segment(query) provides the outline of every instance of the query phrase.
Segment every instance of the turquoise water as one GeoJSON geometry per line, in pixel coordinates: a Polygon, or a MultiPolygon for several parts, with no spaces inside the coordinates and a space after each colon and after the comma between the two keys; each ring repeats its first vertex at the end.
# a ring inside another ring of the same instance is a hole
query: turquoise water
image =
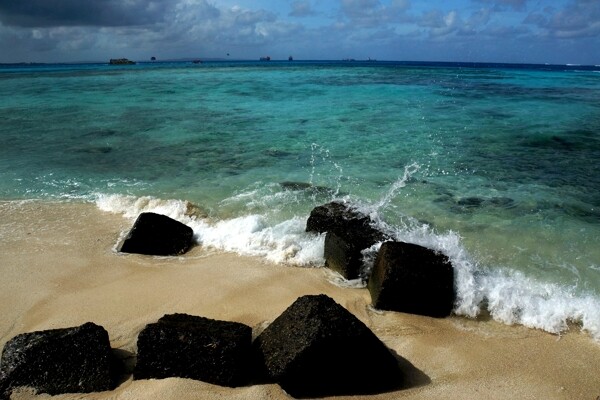
{"type": "Polygon", "coordinates": [[[458,314],[473,316],[487,308],[495,319],[559,332],[572,321],[600,338],[600,68],[533,66],[321,62],[265,63],[211,63],[197,65],[182,63],[141,64],[124,67],[93,65],[3,66],[0,70],[0,200],[55,199],[96,202],[101,209],[132,217],[142,210],[160,210],[193,225],[199,242],[226,251],[259,255],[280,263],[309,266],[322,265],[322,239],[302,232],[312,207],[339,197],[371,213],[381,226],[400,238],[432,247],[449,254],[457,266],[458,314]],[[208,218],[188,216],[185,201],[200,207],[208,218]],[[298,182],[314,186],[287,185],[283,182],[298,182]]]}

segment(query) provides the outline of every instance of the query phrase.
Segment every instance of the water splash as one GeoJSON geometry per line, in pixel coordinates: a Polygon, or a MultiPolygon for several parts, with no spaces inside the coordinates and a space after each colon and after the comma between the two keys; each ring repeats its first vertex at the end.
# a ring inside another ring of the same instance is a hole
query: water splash
{"type": "Polygon", "coordinates": [[[317,173],[317,164],[322,163],[330,166],[330,168],[334,173],[330,175],[334,181],[333,197],[339,196],[341,189],[341,183],[343,179],[343,169],[341,165],[333,160],[332,159],[330,150],[316,143],[312,143],[311,148],[310,167],[309,184],[315,185],[315,177],[321,178],[321,174],[317,173]]]}
{"type": "Polygon", "coordinates": [[[410,164],[405,166],[403,175],[399,178],[393,183],[388,191],[380,200],[380,201],[374,204],[374,211],[385,209],[397,195],[400,190],[405,187],[409,180],[419,171],[420,167],[418,163],[414,162],[410,164]]]}

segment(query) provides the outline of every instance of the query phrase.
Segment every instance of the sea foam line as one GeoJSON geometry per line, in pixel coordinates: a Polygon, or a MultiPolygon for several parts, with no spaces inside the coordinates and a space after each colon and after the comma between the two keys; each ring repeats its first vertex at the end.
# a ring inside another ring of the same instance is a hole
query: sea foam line
{"type": "Polygon", "coordinates": [[[237,253],[241,255],[263,257],[272,262],[305,267],[320,266],[324,264],[323,252],[324,244],[324,235],[310,235],[305,232],[306,220],[302,218],[296,217],[274,224],[270,224],[264,215],[252,214],[229,219],[213,221],[193,213],[197,208],[187,201],[177,200],[166,200],[149,197],[140,197],[117,195],[105,195],[101,194],[96,197],[96,205],[103,211],[121,214],[125,217],[132,219],[137,217],[141,212],[152,212],[166,215],[188,225],[193,229],[195,239],[199,244],[224,251],[237,253]]]}
{"type": "MultiPolygon", "coordinates": [[[[455,280],[457,299],[454,310],[455,314],[475,318],[485,309],[497,321],[507,324],[519,324],[557,334],[568,330],[571,323],[577,324],[600,342],[600,299],[591,295],[576,295],[569,288],[532,279],[517,271],[506,268],[492,270],[480,265],[463,247],[460,235],[455,232],[438,233],[426,225],[412,225],[408,227],[392,227],[377,219],[377,225],[398,240],[418,244],[441,252],[448,256],[455,269],[455,280]]],[[[324,235],[305,233],[306,217],[295,217],[271,224],[265,215],[253,214],[222,220],[213,221],[190,213],[190,203],[186,201],[115,195],[98,195],[96,203],[101,210],[120,214],[133,220],[140,212],[155,212],[167,215],[192,227],[197,241],[205,246],[242,255],[263,257],[271,262],[297,266],[323,266],[324,235]]],[[[365,252],[366,261],[372,263],[380,243],[365,252]]],[[[342,286],[359,287],[357,282],[340,283],[339,278],[331,280],[342,286]]]]}

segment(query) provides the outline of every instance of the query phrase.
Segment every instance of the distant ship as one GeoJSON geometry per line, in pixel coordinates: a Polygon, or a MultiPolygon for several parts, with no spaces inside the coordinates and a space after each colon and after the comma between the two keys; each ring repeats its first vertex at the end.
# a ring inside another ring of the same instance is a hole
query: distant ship
{"type": "Polygon", "coordinates": [[[262,58],[261,56],[259,60],[262,61],[270,61],[271,59],[271,57],[269,56],[263,56],[262,58]]]}
{"type": "Polygon", "coordinates": [[[109,64],[112,65],[130,65],[137,64],[133,61],[129,60],[125,58],[120,58],[122,59],[110,59],[109,64]]]}
{"type": "Polygon", "coordinates": [[[293,61],[293,57],[291,55],[288,57],[288,61],[293,61]]]}

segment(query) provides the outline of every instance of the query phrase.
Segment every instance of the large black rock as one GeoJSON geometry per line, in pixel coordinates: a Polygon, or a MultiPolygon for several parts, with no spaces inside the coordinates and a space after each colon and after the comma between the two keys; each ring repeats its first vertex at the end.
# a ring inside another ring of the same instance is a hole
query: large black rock
{"type": "Polygon", "coordinates": [[[324,295],[308,295],[299,298],[264,330],[253,342],[256,355],[267,381],[276,382],[293,397],[317,397],[335,395],[375,394],[394,389],[402,384],[404,378],[399,368],[397,359],[366,325],[332,299],[324,295]]]}
{"type": "Polygon", "coordinates": [[[367,278],[364,267],[362,250],[370,247],[377,242],[384,239],[378,234],[371,236],[367,236],[364,232],[348,231],[337,231],[333,231],[327,232],[324,245],[324,257],[326,261],[326,267],[339,272],[344,278],[348,279],[367,278]]]}
{"type": "Polygon", "coordinates": [[[188,226],[167,216],[159,214],[147,212],[139,215],[123,243],[120,250],[121,252],[130,253],[136,253],[150,255],[172,256],[182,254],[189,250],[193,243],[193,230],[188,226]]]}
{"type": "Polygon", "coordinates": [[[0,398],[8,398],[13,389],[22,386],[34,387],[38,393],[47,393],[52,395],[64,393],[86,393],[110,390],[112,386],[111,363],[111,351],[108,332],[102,327],[89,322],[77,327],[48,330],[20,334],[11,339],[5,344],[0,363],[0,398]]]}
{"type": "Polygon", "coordinates": [[[361,251],[387,238],[385,234],[373,226],[373,222],[370,217],[358,211],[343,203],[337,202],[332,202],[313,209],[308,219],[306,231],[322,233],[327,232],[325,241],[324,254],[327,267],[338,272],[347,279],[354,279],[363,276],[363,256],[361,251]]]}
{"type": "Polygon", "coordinates": [[[214,320],[202,317],[183,314],[172,314],[164,316],[155,323],[147,325],[138,336],[137,346],[138,350],[137,361],[134,371],[134,379],[160,379],[170,377],[188,378],[231,387],[241,386],[248,383],[250,374],[249,368],[252,358],[251,344],[252,338],[252,328],[240,323],[214,320]]]}
{"type": "Polygon", "coordinates": [[[311,212],[307,221],[306,232],[313,232],[322,233],[330,231],[344,231],[348,230],[363,231],[374,230],[371,219],[367,216],[346,204],[341,202],[334,201],[314,208],[311,212]]]}
{"type": "Polygon", "coordinates": [[[384,242],[377,255],[369,281],[368,286],[372,299],[373,306],[378,309],[403,312],[436,317],[444,317],[450,315],[455,304],[454,269],[447,257],[430,249],[418,245],[401,242],[384,242]]]}

